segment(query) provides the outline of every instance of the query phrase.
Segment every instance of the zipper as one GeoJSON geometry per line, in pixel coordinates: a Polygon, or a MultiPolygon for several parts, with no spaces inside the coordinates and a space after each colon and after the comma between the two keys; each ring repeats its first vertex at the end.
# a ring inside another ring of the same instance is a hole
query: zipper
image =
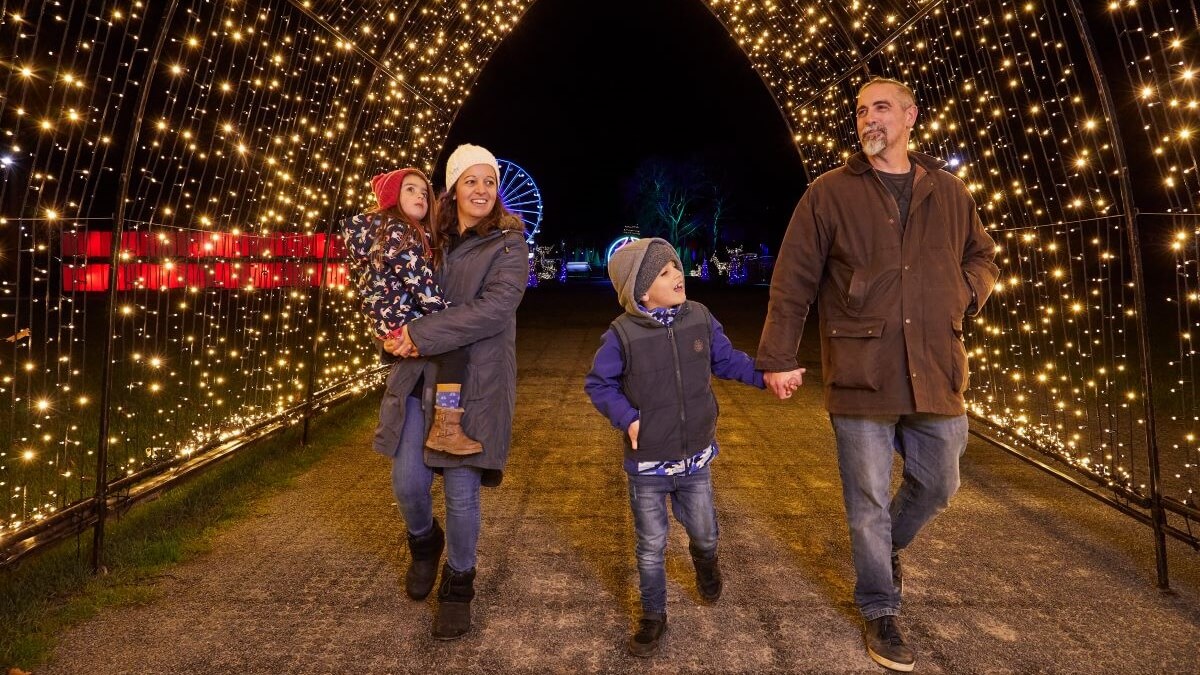
{"type": "Polygon", "coordinates": [[[888,189],[874,169],[872,169],[872,174],[878,186],[882,189],[884,193],[892,202],[894,206],[894,211],[896,215],[895,225],[898,231],[900,230],[901,218],[898,201],[895,198],[890,189],[888,189]]]}
{"type": "Polygon", "coordinates": [[[677,390],[680,406],[681,431],[680,438],[684,458],[687,458],[687,438],[686,434],[687,426],[686,407],[679,355],[675,338],[674,331],[672,326],[667,326],[668,336],[672,349],[672,353],[674,365],[677,390]]]}

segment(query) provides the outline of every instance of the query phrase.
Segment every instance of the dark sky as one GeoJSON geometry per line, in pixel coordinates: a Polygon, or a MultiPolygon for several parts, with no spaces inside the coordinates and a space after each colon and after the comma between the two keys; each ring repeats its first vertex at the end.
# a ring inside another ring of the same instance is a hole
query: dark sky
{"type": "Polygon", "coordinates": [[[763,242],[775,251],[790,215],[806,184],[803,168],[773,98],[731,38],[700,1],[661,0],[582,2],[575,0],[538,0],[490,59],[450,131],[446,152],[464,142],[478,143],[525,168],[540,185],[545,209],[539,242],[605,245],[619,234],[629,218],[623,214],[623,186],[642,160],[655,155],[683,160],[698,156],[725,171],[732,210],[725,232],[752,246],[763,242]]]}

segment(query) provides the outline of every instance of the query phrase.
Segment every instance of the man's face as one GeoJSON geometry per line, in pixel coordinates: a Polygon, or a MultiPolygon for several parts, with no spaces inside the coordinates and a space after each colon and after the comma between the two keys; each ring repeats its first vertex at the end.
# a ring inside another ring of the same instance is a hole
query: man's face
{"type": "Polygon", "coordinates": [[[856,105],[856,118],[857,130],[864,153],[870,156],[876,156],[890,148],[907,147],[909,131],[915,122],[917,111],[915,105],[909,103],[899,88],[889,83],[878,83],[869,86],[862,90],[856,105]]]}

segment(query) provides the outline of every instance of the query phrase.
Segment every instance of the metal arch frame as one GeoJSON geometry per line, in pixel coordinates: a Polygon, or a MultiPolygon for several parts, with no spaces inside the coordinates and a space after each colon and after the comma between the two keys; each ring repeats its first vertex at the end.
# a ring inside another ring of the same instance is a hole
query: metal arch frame
{"type": "Polygon", "coordinates": [[[1160,589],[1169,589],[1169,583],[1165,536],[1166,530],[1166,518],[1163,503],[1153,400],[1153,378],[1150,359],[1150,344],[1146,319],[1148,315],[1139,234],[1137,228],[1137,209],[1128,169],[1128,163],[1116,108],[1109,83],[1100,64],[1097,48],[1079,0],[1066,0],[1084,47],[1103,110],[1108,119],[1109,135],[1117,165],[1118,180],[1125,205],[1124,218],[1130,253],[1135,309],[1138,315],[1137,330],[1142,373],[1144,428],[1146,437],[1150,495],[1150,519],[1155,541],[1157,584],[1160,589]]]}

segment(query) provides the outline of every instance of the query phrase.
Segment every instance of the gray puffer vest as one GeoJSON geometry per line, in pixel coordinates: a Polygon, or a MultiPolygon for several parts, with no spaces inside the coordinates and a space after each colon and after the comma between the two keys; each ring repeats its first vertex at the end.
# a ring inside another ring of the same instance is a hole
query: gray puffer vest
{"type": "Polygon", "coordinates": [[[672,461],[687,458],[709,446],[715,440],[718,405],[711,386],[711,353],[712,327],[708,310],[698,303],[684,302],[670,327],[665,326],[650,318],[625,313],[610,324],[620,340],[624,357],[623,393],[640,414],[637,452],[633,451],[629,438],[625,434],[625,458],[637,461],[672,461]]]}

